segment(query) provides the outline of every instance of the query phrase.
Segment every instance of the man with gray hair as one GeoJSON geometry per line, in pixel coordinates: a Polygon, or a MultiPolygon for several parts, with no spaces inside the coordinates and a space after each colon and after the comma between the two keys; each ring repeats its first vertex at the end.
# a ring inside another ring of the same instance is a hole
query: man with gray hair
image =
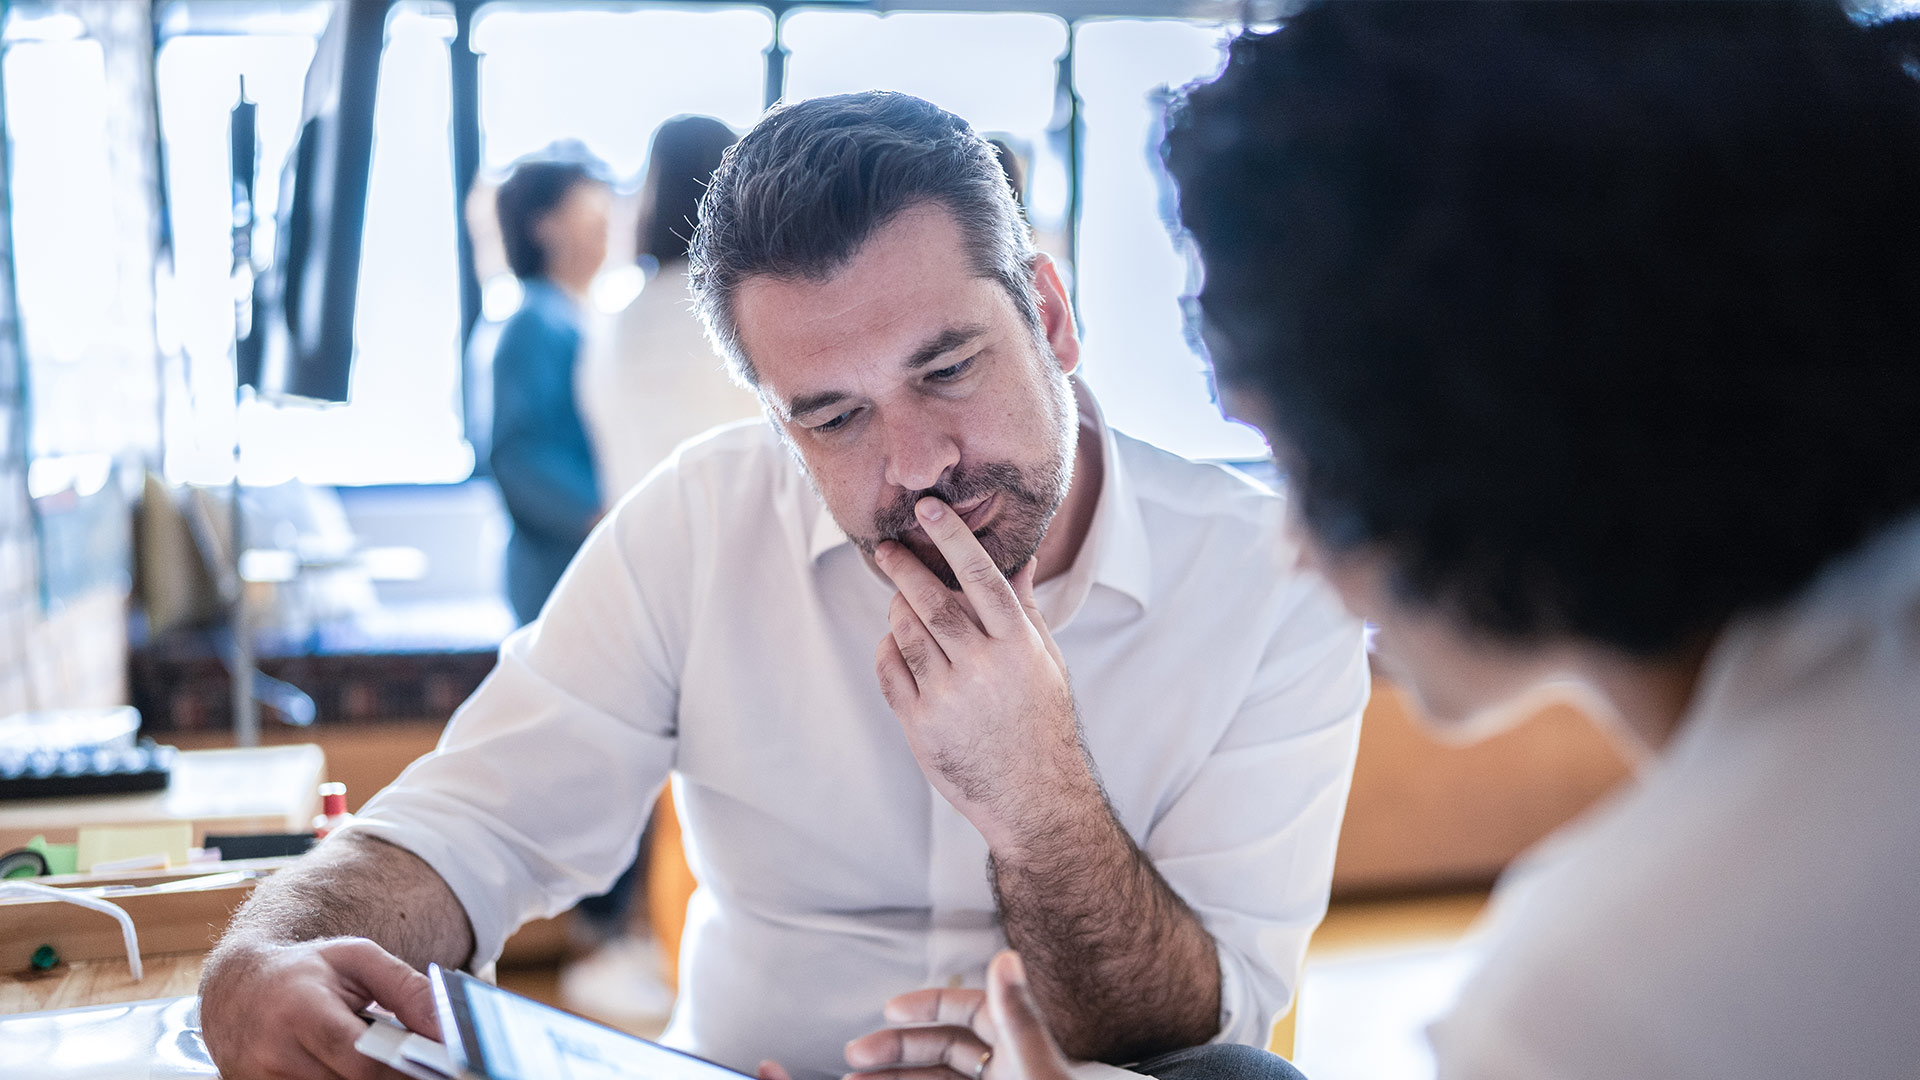
{"type": "Polygon", "coordinates": [[[369,803],[357,821],[261,889],[210,961],[203,987],[205,1032],[216,1061],[234,1074],[369,1075],[350,1057],[356,1010],[374,999],[431,1031],[424,966],[487,967],[514,926],[604,888],[631,858],[655,795],[671,774],[699,887],[688,912],[679,1004],[664,1041],[738,1068],[823,1076],[856,1069],[998,1080],[986,1046],[949,1042],[929,1061],[909,1037],[849,1062],[843,1044],[885,1024],[888,998],[920,988],[978,988],[997,949],[1019,948],[1046,1016],[1068,1054],[1166,1077],[1229,1064],[1290,1000],[1308,936],[1323,912],[1368,676],[1360,632],[1319,581],[1282,558],[1281,500],[1231,471],[1181,460],[1109,429],[1079,378],[1080,344],[1059,271],[1035,249],[992,149],[959,118],[905,95],[871,92],[776,107],[729,154],[703,203],[691,261],[696,299],[718,347],[768,415],[691,442],[608,514],[534,623],[503,644],[498,668],[452,719],[440,746],[369,803]]]}

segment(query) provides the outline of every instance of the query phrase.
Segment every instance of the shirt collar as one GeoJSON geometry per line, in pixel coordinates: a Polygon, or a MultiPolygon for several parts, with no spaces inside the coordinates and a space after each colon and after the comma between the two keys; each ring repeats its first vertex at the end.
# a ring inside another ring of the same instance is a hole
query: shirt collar
{"type": "MultiPolygon", "coordinates": [[[[1072,382],[1080,417],[1094,426],[1101,442],[1102,482],[1088,536],[1067,572],[1039,586],[1036,597],[1051,630],[1059,631],[1078,612],[1094,584],[1109,587],[1133,599],[1143,610],[1147,607],[1151,582],[1150,549],[1132,479],[1127,473],[1119,451],[1118,440],[1088,388],[1076,377],[1072,382]]],[[[811,493],[814,511],[809,537],[809,559],[816,563],[829,552],[852,544],[817,494],[811,493]]]]}

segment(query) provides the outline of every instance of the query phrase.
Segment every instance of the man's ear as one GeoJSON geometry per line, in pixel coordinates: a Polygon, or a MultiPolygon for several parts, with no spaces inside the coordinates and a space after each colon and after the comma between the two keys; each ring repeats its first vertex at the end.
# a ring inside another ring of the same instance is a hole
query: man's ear
{"type": "Polygon", "coordinates": [[[1066,290],[1058,268],[1047,254],[1037,254],[1033,264],[1034,281],[1040,304],[1041,329],[1049,343],[1063,373],[1070,375],[1076,370],[1080,359],[1080,346],[1073,314],[1066,290]]]}

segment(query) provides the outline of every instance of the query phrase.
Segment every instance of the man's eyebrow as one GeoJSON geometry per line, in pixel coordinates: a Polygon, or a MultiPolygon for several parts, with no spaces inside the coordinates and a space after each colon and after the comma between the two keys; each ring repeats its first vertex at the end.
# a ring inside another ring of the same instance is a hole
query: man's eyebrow
{"type": "Polygon", "coordinates": [[[846,399],[849,395],[843,391],[822,391],[799,396],[786,406],[787,419],[794,420],[836,404],[846,399]]]}
{"type": "Polygon", "coordinates": [[[924,367],[946,354],[960,348],[986,333],[989,329],[984,323],[948,328],[927,341],[908,358],[904,365],[909,371],[924,367]]]}
{"type": "MultiPolygon", "coordinates": [[[[987,333],[990,328],[983,323],[945,329],[931,338],[912,353],[903,365],[908,370],[919,370],[945,355],[970,343],[987,333]]],[[[837,404],[851,396],[845,391],[829,390],[800,395],[786,405],[786,419],[795,420],[837,404]]]]}

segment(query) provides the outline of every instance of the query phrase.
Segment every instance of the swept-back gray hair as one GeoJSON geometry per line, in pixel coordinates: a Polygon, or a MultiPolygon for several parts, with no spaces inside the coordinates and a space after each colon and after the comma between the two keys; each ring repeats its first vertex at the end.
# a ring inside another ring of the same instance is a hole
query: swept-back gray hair
{"type": "Polygon", "coordinates": [[[918,98],[892,92],[872,91],[777,105],[725,156],[703,199],[688,261],[695,304],[713,342],[740,381],[757,387],[757,376],[739,338],[732,302],[741,283],[756,276],[823,282],[846,266],[869,237],[905,210],[928,204],[943,206],[958,222],[974,272],[1002,284],[1031,330],[1040,333],[1040,304],[1033,278],[1035,251],[1031,233],[993,147],[963,119],[918,98]]]}

